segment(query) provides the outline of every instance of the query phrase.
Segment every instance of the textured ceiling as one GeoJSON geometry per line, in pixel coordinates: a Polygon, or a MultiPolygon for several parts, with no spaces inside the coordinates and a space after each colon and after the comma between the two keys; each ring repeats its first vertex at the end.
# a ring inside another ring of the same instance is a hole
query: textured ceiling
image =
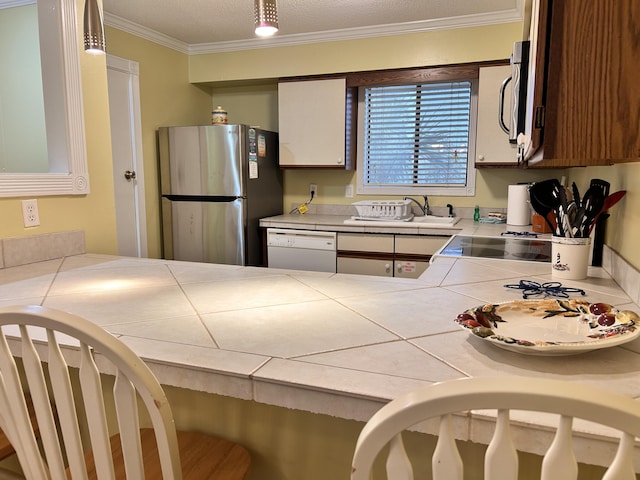
{"type": "MultiPolygon", "coordinates": [[[[341,38],[390,34],[405,31],[419,31],[431,28],[445,28],[448,24],[453,25],[497,23],[522,19],[524,0],[277,0],[277,5],[280,30],[273,39],[319,38],[341,38]]],[[[256,41],[253,29],[254,7],[253,0],[103,0],[106,23],[117,26],[127,25],[147,29],[187,45],[212,44],[231,42],[256,41]]]]}

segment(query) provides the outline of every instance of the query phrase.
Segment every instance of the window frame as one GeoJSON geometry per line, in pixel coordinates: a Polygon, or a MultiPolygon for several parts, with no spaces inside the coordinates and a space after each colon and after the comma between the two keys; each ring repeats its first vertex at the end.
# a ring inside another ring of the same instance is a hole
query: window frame
{"type": "Polygon", "coordinates": [[[478,78],[480,64],[466,64],[468,65],[412,69],[363,73],[356,78],[347,76],[347,86],[357,89],[357,127],[356,170],[357,174],[356,193],[360,195],[434,195],[457,196],[474,196],[476,179],[475,155],[478,93],[478,78]],[[410,185],[397,185],[391,186],[365,185],[363,176],[365,171],[362,145],[364,145],[364,91],[366,87],[407,84],[452,82],[454,81],[471,81],[470,123],[469,134],[469,146],[467,162],[467,182],[465,186],[453,187],[410,185]]]}

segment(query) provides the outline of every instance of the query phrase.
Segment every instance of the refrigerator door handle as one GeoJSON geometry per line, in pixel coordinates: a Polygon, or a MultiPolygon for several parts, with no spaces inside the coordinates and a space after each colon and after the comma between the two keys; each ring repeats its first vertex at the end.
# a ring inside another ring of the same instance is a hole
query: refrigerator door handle
{"type": "Polygon", "coordinates": [[[176,195],[166,194],[162,196],[171,201],[179,201],[202,202],[231,202],[235,201],[239,199],[243,199],[246,197],[240,196],[224,196],[204,195],[206,196],[198,195],[176,195]]]}

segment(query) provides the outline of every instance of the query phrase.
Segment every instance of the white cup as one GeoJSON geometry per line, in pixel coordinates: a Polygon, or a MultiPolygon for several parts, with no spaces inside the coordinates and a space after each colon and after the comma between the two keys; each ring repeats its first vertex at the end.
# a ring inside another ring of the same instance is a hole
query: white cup
{"type": "Polygon", "coordinates": [[[590,243],[590,238],[575,238],[552,236],[552,255],[551,260],[552,272],[552,276],[558,278],[577,280],[586,278],[589,263],[590,243]]]}

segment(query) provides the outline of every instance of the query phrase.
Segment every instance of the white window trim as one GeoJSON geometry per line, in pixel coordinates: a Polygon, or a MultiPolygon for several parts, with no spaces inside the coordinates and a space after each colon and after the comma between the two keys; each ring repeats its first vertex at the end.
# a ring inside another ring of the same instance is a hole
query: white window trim
{"type": "Polygon", "coordinates": [[[76,9],[76,0],[41,0],[37,1],[43,76],[43,82],[47,130],[47,141],[49,173],[0,173],[0,197],[40,196],[59,195],[87,195],[90,191],[85,137],[81,78],[76,9]]]}
{"type": "Polygon", "coordinates": [[[357,150],[357,174],[356,193],[362,195],[430,195],[453,196],[475,196],[476,173],[475,162],[476,129],[477,121],[478,85],[477,79],[469,79],[471,83],[471,96],[469,142],[467,170],[467,185],[463,187],[431,187],[404,185],[400,186],[373,186],[364,184],[363,177],[365,171],[363,149],[360,145],[364,145],[364,135],[365,87],[358,87],[357,150]]]}

